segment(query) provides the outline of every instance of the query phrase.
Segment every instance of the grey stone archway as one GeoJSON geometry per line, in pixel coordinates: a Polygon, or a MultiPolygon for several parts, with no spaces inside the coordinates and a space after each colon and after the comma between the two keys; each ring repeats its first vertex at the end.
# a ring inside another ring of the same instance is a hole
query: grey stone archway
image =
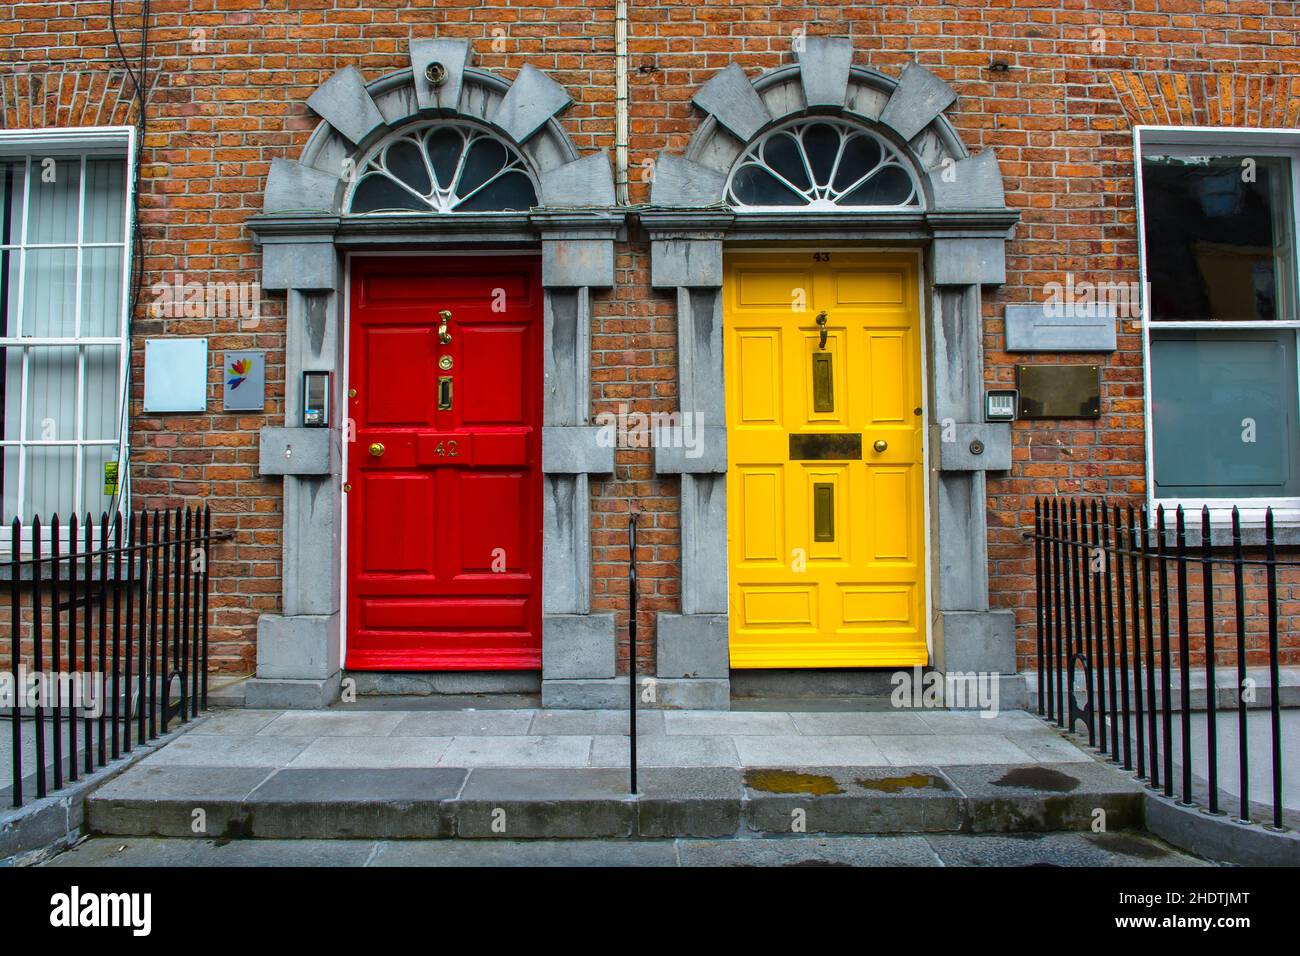
{"type": "MultiPolygon", "coordinates": [[[[656,450],[656,470],[681,477],[682,611],[658,615],[658,673],[663,698],[688,706],[729,706],[725,411],[722,345],[723,243],[788,241],[912,245],[926,249],[931,532],[930,551],[932,665],[943,671],[1015,673],[1014,620],[1011,612],[989,610],[985,474],[1011,468],[1010,425],[983,423],[983,366],[981,289],[1005,282],[1005,244],[1019,215],[1005,206],[1001,174],[992,151],[970,155],[943,113],[958,97],[946,83],[916,63],[908,63],[898,80],[853,64],[851,40],[808,37],[792,62],[752,80],[734,63],[717,74],[698,91],[693,102],[706,114],[684,155],[663,153],[656,162],[650,207],[639,215],[651,238],[652,284],[676,292],[680,410],[701,415],[707,439],[701,456],[689,459],[671,447],[656,450]],[[856,120],[895,144],[914,166],[924,197],[921,207],[880,212],[745,212],[729,209],[724,194],[728,173],[749,142],[776,123],[801,115],[834,115],[856,120]]],[[[1017,696],[1015,682],[1003,680],[1004,703],[1017,696]]]]}
{"type": "Polygon", "coordinates": [[[345,423],[336,415],[330,429],[301,428],[303,370],[333,371],[332,408],[347,408],[342,392],[346,269],[345,253],[379,249],[540,250],[545,298],[543,472],[544,476],[543,691],[562,700],[572,689],[615,677],[615,616],[590,613],[589,475],[613,472],[613,449],[599,444],[589,411],[589,332],[591,291],[613,285],[615,239],[624,223],[615,203],[611,167],[603,151],[580,157],[555,117],[572,101],[567,92],[540,70],[525,65],[512,82],[471,66],[472,48],[465,40],[417,39],[410,43],[411,68],[368,82],[351,66],[333,75],[305,101],[321,119],[298,160],[273,160],[260,212],[248,224],[262,252],[263,290],[286,293],[285,417],[283,426],[262,429],[259,453],[260,473],[284,478],[282,613],[258,619],[257,677],[247,685],[250,706],[319,707],[337,697],[341,674],[342,461],[345,423]],[[349,215],[343,208],[351,174],[376,144],[409,124],[441,118],[468,120],[488,127],[521,150],[538,185],[539,207],[518,213],[429,213],[349,215]]]}

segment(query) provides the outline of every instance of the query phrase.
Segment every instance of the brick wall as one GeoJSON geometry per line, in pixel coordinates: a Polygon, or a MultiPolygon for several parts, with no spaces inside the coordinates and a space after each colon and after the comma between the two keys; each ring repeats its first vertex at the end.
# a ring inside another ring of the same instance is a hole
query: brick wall
{"type": "MultiPolygon", "coordinates": [[[[1005,174],[1007,202],[1024,216],[1008,252],[1008,283],[985,300],[988,382],[1013,383],[1013,359],[1002,351],[1002,306],[1042,298],[1042,287],[1069,272],[1093,282],[1137,280],[1130,126],[1134,121],[1294,127],[1300,115],[1297,3],[1230,0],[895,0],[873,2],[635,2],[630,6],[632,200],[649,199],[642,164],[663,149],[682,150],[700,120],[689,98],[716,71],[735,59],[751,74],[789,62],[792,33],[849,35],[856,61],[895,75],[913,58],[952,84],[960,97],[948,113],[970,149],[995,148],[1005,174]]],[[[259,260],[242,222],[260,207],[260,192],[271,158],[296,157],[316,121],[303,102],[334,70],[353,64],[369,79],[403,67],[411,35],[471,38],[478,65],[510,75],[526,62],[551,73],[576,100],[561,120],[580,151],[614,145],[613,0],[441,0],[433,7],[382,0],[160,0],[151,4],[149,60],[152,92],[142,161],[146,286],[180,272],[191,282],[257,281],[259,260]]],[[[214,508],[216,526],[234,533],[213,555],[214,663],[227,671],[251,671],[256,616],[278,608],[280,482],[256,477],[256,431],[283,416],[283,300],[270,298],[254,328],[236,319],[170,319],[136,315],[136,335],[206,334],[213,353],[235,348],[268,348],[266,415],[148,416],[140,411],[142,346],[136,349],[131,448],[134,487],[141,505],[168,505],[205,498],[214,508]]],[[[1101,422],[1019,422],[1014,428],[1014,471],[990,481],[989,545],[994,603],[1029,621],[1033,567],[1021,533],[1030,522],[1033,495],[1054,491],[1139,495],[1144,490],[1140,337],[1125,323],[1104,371],[1101,422]]],[[[114,54],[106,2],[18,3],[0,25],[0,93],[6,127],[122,123],[130,116],[131,86],[114,54]]],[[[673,302],[649,286],[647,245],[635,238],[618,249],[617,286],[594,301],[592,390],[595,412],[629,402],[648,412],[675,408],[673,302]]],[[[642,634],[653,633],[653,611],[677,607],[679,564],[676,482],[655,479],[648,450],[621,450],[613,478],[593,483],[593,604],[626,615],[627,501],[638,497],[647,511],[641,538],[642,634]]],[[[118,4],[123,47],[135,66],[139,52],[140,3],[118,4]]]]}

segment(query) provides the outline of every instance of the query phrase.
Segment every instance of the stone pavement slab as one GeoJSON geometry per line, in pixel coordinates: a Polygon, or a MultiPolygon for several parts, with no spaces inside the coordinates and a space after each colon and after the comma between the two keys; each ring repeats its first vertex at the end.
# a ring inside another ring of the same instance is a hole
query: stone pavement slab
{"type": "Polygon", "coordinates": [[[51,867],[225,866],[508,867],[652,867],[731,866],[743,867],[996,866],[1211,866],[1148,837],[1130,833],[1051,833],[1004,836],[953,834],[917,836],[815,836],[737,839],[619,840],[249,840],[227,841],[128,837],[89,839],[42,864],[51,867]]]}

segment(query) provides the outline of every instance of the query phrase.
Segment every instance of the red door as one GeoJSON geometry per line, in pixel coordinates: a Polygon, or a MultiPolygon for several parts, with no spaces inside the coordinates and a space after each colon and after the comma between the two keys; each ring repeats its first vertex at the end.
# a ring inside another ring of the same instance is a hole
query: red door
{"type": "Polygon", "coordinates": [[[347,667],[356,670],[447,670],[538,669],[541,663],[541,310],[540,264],[536,258],[375,257],[352,260],[348,412],[356,427],[349,449],[347,667]]]}

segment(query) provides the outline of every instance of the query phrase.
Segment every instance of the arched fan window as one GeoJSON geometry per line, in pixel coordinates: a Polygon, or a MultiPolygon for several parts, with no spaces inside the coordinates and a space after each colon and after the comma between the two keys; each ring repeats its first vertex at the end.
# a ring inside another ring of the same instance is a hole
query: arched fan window
{"type": "Polygon", "coordinates": [[[353,213],[412,211],[450,213],[525,211],[537,204],[537,189],[531,173],[518,150],[487,129],[464,123],[436,122],[402,131],[379,145],[360,166],[348,210],[353,213]]]}
{"type": "Polygon", "coordinates": [[[892,145],[869,130],[841,119],[819,117],[795,120],[769,130],[748,146],[731,171],[726,192],[728,203],[736,208],[773,209],[843,210],[847,208],[894,208],[920,205],[920,194],[910,168],[892,145]]]}

